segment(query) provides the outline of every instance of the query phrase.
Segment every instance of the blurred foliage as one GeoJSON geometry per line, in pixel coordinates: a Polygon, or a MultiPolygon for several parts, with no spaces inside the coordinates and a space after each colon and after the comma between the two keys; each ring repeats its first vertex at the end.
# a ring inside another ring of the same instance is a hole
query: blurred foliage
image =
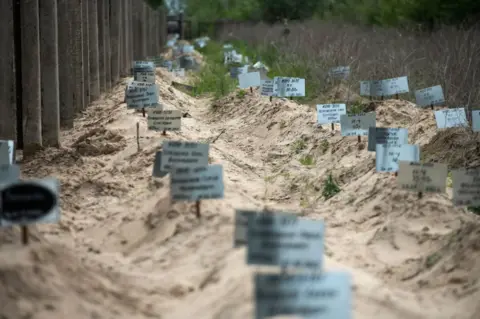
{"type": "Polygon", "coordinates": [[[156,9],[161,6],[164,5],[164,0],[144,0],[151,8],[156,9]]]}
{"type": "Polygon", "coordinates": [[[220,19],[245,20],[261,20],[272,23],[281,21],[285,19],[292,20],[303,20],[315,17],[323,19],[335,18],[345,20],[350,22],[374,25],[409,27],[415,27],[427,29],[433,29],[442,24],[459,25],[477,23],[480,16],[480,1],[476,0],[185,0],[187,5],[187,15],[197,21],[214,21],[220,19]]]}

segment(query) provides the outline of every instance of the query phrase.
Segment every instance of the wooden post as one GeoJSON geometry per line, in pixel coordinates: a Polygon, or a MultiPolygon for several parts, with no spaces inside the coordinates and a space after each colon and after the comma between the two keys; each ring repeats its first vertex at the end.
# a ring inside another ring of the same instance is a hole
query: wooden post
{"type": "Polygon", "coordinates": [[[358,143],[361,143],[361,137],[359,134],[357,137],[358,143]]]}
{"type": "Polygon", "coordinates": [[[166,130],[163,130],[162,135],[165,136],[167,135],[166,130]]]}
{"type": "Polygon", "coordinates": [[[140,135],[139,132],[139,122],[137,122],[136,125],[137,141],[137,148],[138,152],[140,151],[140,147],[139,136],[140,135]]]}
{"type": "Polygon", "coordinates": [[[335,127],[334,128],[334,123],[331,123],[331,130],[334,131],[335,127]]]}
{"type": "Polygon", "coordinates": [[[29,237],[28,226],[21,226],[22,236],[22,244],[26,246],[29,242],[29,237]]]}
{"type": "Polygon", "coordinates": [[[145,112],[145,108],[142,108],[142,116],[145,117],[146,116],[145,112]]]}
{"type": "Polygon", "coordinates": [[[199,200],[195,202],[196,206],[196,217],[199,218],[201,217],[200,206],[200,202],[199,200]]]}

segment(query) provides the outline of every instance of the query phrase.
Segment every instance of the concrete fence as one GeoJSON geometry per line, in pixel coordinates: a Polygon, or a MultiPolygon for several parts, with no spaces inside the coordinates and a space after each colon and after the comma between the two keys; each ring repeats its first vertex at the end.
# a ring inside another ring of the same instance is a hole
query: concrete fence
{"type": "Polygon", "coordinates": [[[15,140],[17,149],[22,149],[25,158],[44,147],[60,147],[60,130],[73,128],[75,117],[91,103],[110,90],[121,78],[129,75],[132,61],[160,54],[166,42],[167,22],[165,8],[152,9],[142,0],[0,0],[0,140],[15,140]]]}

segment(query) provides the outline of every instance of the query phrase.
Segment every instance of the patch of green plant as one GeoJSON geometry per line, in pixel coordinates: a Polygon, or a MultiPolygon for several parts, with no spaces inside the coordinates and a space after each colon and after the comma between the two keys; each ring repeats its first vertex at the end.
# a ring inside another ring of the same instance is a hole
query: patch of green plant
{"type": "Polygon", "coordinates": [[[207,63],[199,72],[194,82],[194,86],[193,95],[196,96],[207,94],[212,94],[217,99],[226,95],[232,92],[236,89],[236,84],[235,80],[226,75],[226,69],[222,64],[212,63],[207,63]]]}
{"type": "Polygon", "coordinates": [[[365,112],[367,105],[359,101],[353,101],[349,106],[348,104],[347,113],[349,115],[353,115],[358,114],[365,113],[365,112]]]}
{"type": "Polygon", "coordinates": [[[425,262],[425,266],[428,268],[430,268],[434,266],[439,260],[440,262],[441,257],[442,257],[440,253],[438,252],[431,254],[426,258],[425,262]]]}
{"type": "Polygon", "coordinates": [[[480,216],[480,206],[472,206],[468,207],[468,210],[473,213],[480,216]]]}
{"type": "Polygon", "coordinates": [[[315,160],[314,160],[313,156],[310,155],[306,155],[302,157],[301,156],[300,160],[299,160],[302,165],[307,166],[311,166],[315,164],[315,160]]]}
{"type": "Polygon", "coordinates": [[[239,99],[243,99],[246,95],[246,91],[244,90],[241,90],[237,91],[236,97],[239,99]]]}
{"type": "Polygon", "coordinates": [[[291,145],[292,151],[296,153],[297,154],[301,152],[302,150],[306,149],[307,145],[305,141],[301,139],[300,139],[296,141],[291,145]]]}
{"type": "Polygon", "coordinates": [[[327,178],[324,182],[323,184],[322,197],[326,200],[330,199],[341,191],[340,187],[338,185],[334,179],[331,173],[330,172],[327,178]]]}

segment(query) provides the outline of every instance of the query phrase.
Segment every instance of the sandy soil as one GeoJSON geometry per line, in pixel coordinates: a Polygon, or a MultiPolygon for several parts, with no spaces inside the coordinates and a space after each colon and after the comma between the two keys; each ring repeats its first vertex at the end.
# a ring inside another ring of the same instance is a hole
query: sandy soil
{"type": "MultiPolygon", "coordinates": [[[[252,273],[259,269],[245,265],[245,248],[233,249],[234,208],[268,208],[293,209],[310,219],[325,219],[327,225],[326,270],[341,269],[351,272],[354,279],[354,317],[358,319],[479,318],[480,226],[478,218],[452,206],[447,195],[430,195],[418,200],[415,194],[397,190],[393,174],[375,174],[374,154],[366,151],[366,141],[358,144],[356,138],[340,137],[339,129],[333,134],[329,127],[316,128],[314,108],[275,98],[273,103],[255,93],[242,96],[234,94],[214,103],[206,99],[195,99],[171,87],[172,75],[158,69],[162,103],[168,109],[179,109],[192,115],[182,120],[182,132],[163,135],[146,130],[146,119],[123,104],[123,85],[117,86],[110,95],[93,104],[76,123],[74,129],[64,133],[61,150],[49,149],[23,165],[23,177],[57,176],[62,184],[62,221],[57,225],[41,225],[31,228],[32,244],[26,248],[20,246],[18,229],[0,232],[0,319],[102,318],[235,319],[253,318],[252,273]],[[226,200],[202,202],[202,219],[197,220],[190,204],[169,204],[169,177],[153,180],[151,176],[154,155],[164,139],[203,141],[211,142],[220,135],[210,150],[212,162],[224,165],[226,200]],[[323,180],[330,171],[343,191],[326,202],[320,197],[323,180]],[[307,154],[312,155],[317,164],[310,167],[301,164],[299,159],[307,154]],[[140,123],[140,151],[137,150],[136,122],[140,123]]],[[[371,104],[377,109],[377,126],[408,127],[411,142],[427,147],[432,139],[437,143],[435,122],[432,112],[419,110],[407,102],[391,100],[371,104]]]]}

